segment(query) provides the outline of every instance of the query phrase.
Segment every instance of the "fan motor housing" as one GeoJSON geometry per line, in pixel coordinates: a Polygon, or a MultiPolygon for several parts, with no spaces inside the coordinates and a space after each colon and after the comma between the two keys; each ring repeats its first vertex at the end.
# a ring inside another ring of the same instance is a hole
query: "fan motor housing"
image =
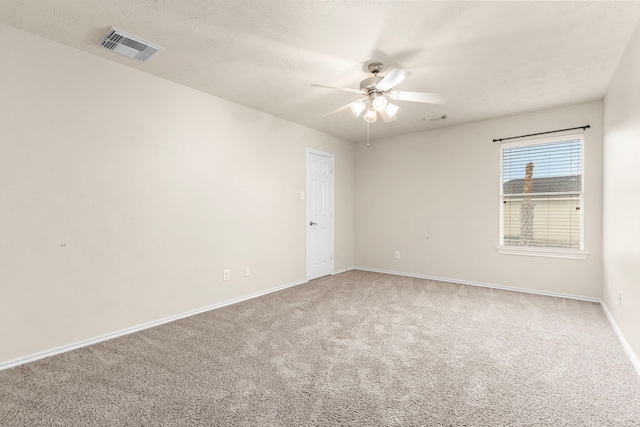
{"type": "Polygon", "coordinates": [[[360,89],[369,92],[376,90],[375,87],[383,78],[383,77],[374,76],[361,81],[360,85],[360,89]]]}

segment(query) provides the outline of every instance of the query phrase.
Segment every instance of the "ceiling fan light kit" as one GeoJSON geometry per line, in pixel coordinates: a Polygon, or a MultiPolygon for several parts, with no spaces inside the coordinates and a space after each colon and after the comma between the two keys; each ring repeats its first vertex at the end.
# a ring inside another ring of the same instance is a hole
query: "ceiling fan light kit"
{"type": "Polygon", "coordinates": [[[365,98],[355,101],[328,113],[324,117],[334,114],[349,108],[354,116],[358,117],[366,109],[364,120],[370,123],[376,122],[378,113],[386,123],[396,120],[399,107],[389,102],[387,96],[393,100],[438,104],[443,104],[447,102],[449,96],[441,94],[416,92],[391,91],[396,86],[412,74],[408,71],[396,68],[389,71],[383,78],[377,74],[382,71],[383,64],[379,62],[369,63],[368,69],[375,75],[361,81],[359,90],[313,84],[314,86],[350,92],[365,95],[365,98]]]}
{"type": "Polygon", "coordinates": [[[396,117],[396,114],[399,109],[399,106],[391,103],[387,103],[387,105],[384,110],[380,111],[383,112],[385,112],[389,117],[394,118],[396,117]]]}
{"type": "Polygon", "coordinates": [[[384,121],[388,123],[389,122],[395,121],[397,118],[398,117],[394,115],[392,116],[389,115],[386,110],[383,110],[379,112],[380,116],[382,117],[384,121]]]}
{"type": "Polygon", "coordinates": [[[364,117],[364,120],[370,123],[372,123],[376,121],[377,119],[377,112],[371,107],[370,107],[364,117]]]}
{"type": "Polygon", "coordinates": [[[355,117],[359,117],[359,116],[367,107],[366,102],[363,100],[360,100],[353,102],[350,106],[352,112],[355,117]]]}
{"type": "Polygon", "coordinates": [[[382,111],[386,108],[388,103],[387,99],[383,96],[379,94],[375,94],[372,98],[371,102],[374,110],[378,111],[378,112],[382,111]]]}

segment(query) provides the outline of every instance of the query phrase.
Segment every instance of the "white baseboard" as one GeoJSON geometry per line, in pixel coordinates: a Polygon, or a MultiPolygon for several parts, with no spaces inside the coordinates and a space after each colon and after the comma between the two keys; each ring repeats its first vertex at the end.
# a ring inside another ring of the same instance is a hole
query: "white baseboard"
{"type": "Polygon", "coordinates": [[[343,269],[334,271],[332,274],[333,275],[334,275],[346,272],[347,271],[353,270],[356,268],[352,266],[351,266],[343,269]]]}
{"type": "Polygon", "coordinates": [[[517,292],[527,293],[572,299],[599,303],[601,299],[575,295],[558,293],[513,287],[461,280],[455,279],[408,273],[374,269],[363,267],[355,267],[356,270],[374,272],[393,275],[418,278],[446,282],[483,287],[498,289],[517,292]]]}
{"type": "MultiPolygon", "coordinates": [[[[0,364],[0,371],[21,365],[30,362],[90,345],[129,334],[184,318],[272,293],[291,287],[307,283],[307,280],[302,280],[242,297],[194,310],[184,313],[115,332],[35,354],[0,364]]],[[[599,299],[572,295],[518,288],[475,282],[430,276],[368,268],[354,266],[332,273],[337,274],[352,270],[359,270],[400,276],[411,277],[476,286],[519,292],[574,299],[599,303],[628,355],[639,376],[640,374],[640,363],[631,349],[603,301],[599,299]]]]}
{"type": "Polygon", "coordinates": [[[307,280],[300,281],[273,288],[246,296],[234,299],[176,315],[118,331],[97,337],[52,349],[2,363],[0,363],[0,371],[21,365],[30,362],[87,346],[111,339],[126,335],[191,316],[251,299],[282,290],[291,287],[307,283],[307,280]]]}
{"type": "Polygon", "coordinates": [[[637,372],[640,376],[640,362],[627,342],[622,333],[618,327],[613,317],[605,305],[604,301],[600,301],[600,304],[618,338],[622,344],[629,357],[637,372]]]}

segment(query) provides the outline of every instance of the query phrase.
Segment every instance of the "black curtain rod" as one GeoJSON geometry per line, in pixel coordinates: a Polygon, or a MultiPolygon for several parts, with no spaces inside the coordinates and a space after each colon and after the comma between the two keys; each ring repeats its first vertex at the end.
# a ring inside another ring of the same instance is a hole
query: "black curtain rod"
{"type": "Polygon", "coordinates": [[[573,130],[582,129],[583,131],[590,128],[590,125],[585,125],[585,126],[563,129],[532,134],[524,135],[517,136],[499,139],[493,139],[493,142],[500,142],[508,140],[526,137],[542,135],[547,134],[560,132],[573,130]]]}

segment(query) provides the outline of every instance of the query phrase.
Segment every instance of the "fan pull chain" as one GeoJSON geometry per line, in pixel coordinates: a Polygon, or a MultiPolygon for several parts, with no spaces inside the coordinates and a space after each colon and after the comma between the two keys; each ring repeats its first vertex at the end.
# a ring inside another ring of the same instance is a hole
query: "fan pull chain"
{"type": "Polygon", "coordinates": [[[370,147],[369,140],[369,126],[370,124],[367,120],[367,147],[370,147]]]}

